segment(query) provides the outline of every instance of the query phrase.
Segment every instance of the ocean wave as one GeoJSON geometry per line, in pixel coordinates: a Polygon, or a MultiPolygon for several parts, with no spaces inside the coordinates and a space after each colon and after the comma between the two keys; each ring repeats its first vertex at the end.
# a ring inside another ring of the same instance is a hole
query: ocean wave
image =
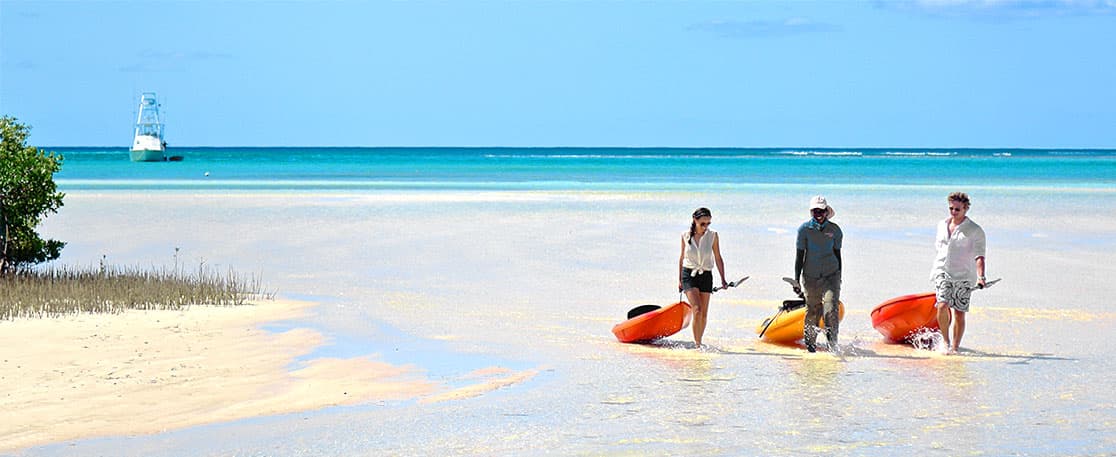
{"type": "Polygon", "coordinates": [[[111,156],[123,158],[126,160],[129,155],[128,149],[124,148],[110,149],[112,148],[82,148],[78,149],[72,148],[38,147],[47,152],[56,152],[67,156],[74,154],[84,156],[111,156]]]}
{"type": "Polygon", "coordinates": [[[865,155],[863,151],[832,151],[824,150],[826,151],[816,150],[787,150],[785,151],[777,151],[776,154],[792,155],[797,156],[832,156],[839,157],[844,156],[857,157],[865,155]]]}
{"type": "Polygon", "coordinates": [[[1111,157],[1116,156],[1116,150],[1049,150],[1045,151],[1047,155],[1056,156],[1098,156],[1111,157]]]}
{"type": "Polygon", "coordinates": [[[653,159],[676,158],[684,158],[695,157],[688,155],[673,155],[651,154],[642,155],[636,154],[627,154],[623,155],[615,154],[485,154],[483,157],[487,159],[653,159]]]}
{"type": "Polygon", "coordinates": [[[608,154],[486,154],[482,157],[489,159],[584,159],[603,160],[624,159],[645,160],[678,159],[743,159],[760,157],[762,154],[644,154],[626,154],[622,155],[608,154]]]}
{"type": "Polygon", "coordinates": [[[957,155],[957,152],[949,151],[885,151],[881,154],[885,156],[906,157],[952,157],[957,155]]]}
{"type": "Polygon", "coordinates": [[[637,153],[616,153],[598,152],[576,153],[486,153],[481,156],[486,159],[551,159],[636,160],[683,159],[739,159],[773,157],[895,157],[899,158],[922,157],[1050,157],[1116,157],[1116,150],[1054,150],[1032,149],[963,149],[920,150],[888,149],[838,150],[744,148],[726,150],[683,152],[666,150],[657,152],[637,153]]]}
{"type": "MultiPolygon", "coordinates": [[[[652,160],[667,159],[742,159],[787,156],[849,157],[858,157],[879,154],[875,151],[835,150],[778,150],[758,149],[751,152],[735,151],[730,153],[665,153],[629,154],[587,153],[583,154],[570,153],[560,154],[541,154],[537,153],[523,154],[497,154],[491,153],[482,155],[487,159],[598,159],[602,160],[619,159],[648,159],[652,160]]],[[[919,153],[933,155],[938,153],[919,153]]],[[[943,155],[952,155],[952,153],[943,153],[943,155]]]]}

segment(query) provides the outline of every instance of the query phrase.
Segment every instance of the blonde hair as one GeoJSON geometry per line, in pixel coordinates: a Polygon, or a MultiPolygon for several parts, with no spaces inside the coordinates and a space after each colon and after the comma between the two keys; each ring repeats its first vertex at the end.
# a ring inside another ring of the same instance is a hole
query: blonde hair
{"type": "Polygon", "coordinates": [[[947,201],[954,201],[962,203],[967,210],[970,206],[970,201],[969,197],[966,193],[962,192],[952,192],[948,197],[947,201]]]}

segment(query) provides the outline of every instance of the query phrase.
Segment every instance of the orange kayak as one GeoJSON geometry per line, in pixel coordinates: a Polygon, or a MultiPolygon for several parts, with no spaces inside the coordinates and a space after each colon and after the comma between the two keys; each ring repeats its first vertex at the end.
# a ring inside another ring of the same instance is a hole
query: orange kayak
{"type": "MultiPolygon", "coordinates": [[[[781,310],[770,318],[764,320],[756,329],[757,334],[764,342],[783,344],[793,344],[804,338],[806,306],[802,306],[786,310],[781,310]]],[[[839,320],[843,320],[845,309],[843,302],[838,301],[839,320]]],[[[825,328],[824,316],[821,321],[821,327],[825,328]]]]}
{"type": "Polygon", "coordinates": [[[934,292],[926,293],[906,295],[890,299],[874,308],[871,312],[872,326],[891,342],[903,342],[921,330],[938,330],[937,312],[934,306],[936,300],[934,292]]]}
{"type": "Polygon", "coordinates": [[[690,305],[685,302],[679,302],[636,316],[614,326],[612,331],[619,341],[625,343],[648,341],[672,335],[689,325],[691,316],[690,305]]]}

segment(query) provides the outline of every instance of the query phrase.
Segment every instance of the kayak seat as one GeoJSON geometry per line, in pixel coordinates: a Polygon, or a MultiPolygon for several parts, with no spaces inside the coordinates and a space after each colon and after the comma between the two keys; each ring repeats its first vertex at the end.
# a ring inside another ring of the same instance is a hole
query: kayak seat
{"type": "Polygon", "coordinates": [[[784,300],[780,308],[783,311],[790,311],[807,306],[804,299],[796,299],[794,300],[784,300]]]}

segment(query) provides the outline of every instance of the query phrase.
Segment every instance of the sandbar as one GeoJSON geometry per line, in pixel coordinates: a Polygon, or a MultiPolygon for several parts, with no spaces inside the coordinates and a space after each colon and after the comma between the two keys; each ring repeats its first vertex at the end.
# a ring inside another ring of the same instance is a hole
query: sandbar
{"type": "Polygon", "coordinates": [[[0,452],[73,439],[113,435],[147,434],[196,425],[316,409],[330,406],[416,398],[441,390],[415,367],[388,364],[371,355],[344,359],[332,358],[299,359],[323,343],[324,335],[302,327],[274,334],[260,328],[261,324],[301,316],[313,303],[285,300],[260,300],[244,306],[195,306],[180,310],[130,311],[119,314],[85,314],[48,318],[26,318],[0,322],[0,410],[6,412],[0,420],[0,452]]]}

